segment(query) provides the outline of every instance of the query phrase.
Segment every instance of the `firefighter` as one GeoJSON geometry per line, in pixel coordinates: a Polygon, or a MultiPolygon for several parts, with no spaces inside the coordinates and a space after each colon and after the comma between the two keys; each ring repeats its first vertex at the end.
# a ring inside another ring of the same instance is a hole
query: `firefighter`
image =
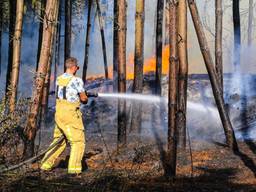
{"type": "Polygon", "coordinates": [[[54,138],[52,144],[55,142],[63,135],[65,136],[65,140],[56,148],[53,149],[46,153],[41,163],[41,170],[46,171],[50,171],[53,167],[56,160],[64,150],[66,146],[67,142],[69,142],[71,147],[70,156],[68,167],[68,173],[73,174],[80,174],[82,170],[82,160],[84,152],[85,146],[85,137],[84,128],[82,120],[82,114],[80,111],[80,103],[87,103],[88,99],[84,89],[84,85],[82,79],[75,76],[76,73],[79,68],[76,58],[70,57],[65,61],[65,65],[66,69],[65,73],[61,75],[57,78],[56,89],[56,104],[55,121],[54,138]]]}

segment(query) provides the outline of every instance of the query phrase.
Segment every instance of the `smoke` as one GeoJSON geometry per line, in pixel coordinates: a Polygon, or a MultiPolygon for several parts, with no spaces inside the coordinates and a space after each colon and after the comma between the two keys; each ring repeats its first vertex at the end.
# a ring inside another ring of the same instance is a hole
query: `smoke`
{"type": "MultiPolygon", "coordinates": [[[[90,46],[89,51],[89,55],[88,72],[89,76],[93,76],[97,75],[104,74],[103,60],[102,45],[100,34],[100,30],[97,16],[95,7],[96,5],[94,3],[92,14],[92,25],[90,46]]],[[[144,50],[145,58],[151,57],[154,53],[155,35],[155,27],[154,25],[156,9],[156,0],[146,0],[145,3],[145,12],[144,45],[145,49],[144,50]]],[[[72,55],[78,58],[81,65],[83,65],[84,53],[85,42],[87,15],[87,6],[83,12],[82,17],[77,18],[73,16],[73,26],[80,26],[73,29],[72,42],[72,55]]],[[[101,1],[101,7],[104,18],[105,28],[104,26],[106,40],[107,52],[107,59],[109,67],[112,66],[113,60],[113,8],[113,0],[106,1],[101,1]]],[[[129,62],[128,56],[134,52],[135,30],[135,4],[128,0],[127,7],[127,41],[126,46],[127,62],[129,62]]],[[[77,74],[81,76],[81,71],[77,74]]],[[[129,65],[129,63],[126,64],[129,65]]]]}
{"type": "MultiPolygon", "coordinates": [[[[252,47],[242,46],[241,59],[241,68],[234,74],[230,76],[225,76],[224,82],[225,86],[224,94],[226,103],[230,104],[229,111],[233,126],[237,129],[247,127],[245,132],[237,131],[236,134],[239,139],[250,138],[255,139],[254,117],[255,85],[255,80],[254,75],[249,72],[255,72],[255,57],[256,47],[252,47]]],[[[193,83],[191,82],[188,98],[189,98],[187,114],[187,126],[191,134],[191,138],[209,140],[214,138],[224,140],[224,135],[223,130],[208,80],[206,81],[197,80],[193,83]]],[[[30,17],[25,17],[25,21],[23,26],[21,68],[19,83],[19,90],[22,95],[30,97],[33,83],[33,71],[35,70],[38,38],[38,21],[30,17]]],[[[157,127],[160,134],[161,132],[164,140],[166,139],[167,127],[167,105],[152,103],[153,104],[143,103],[143,120],[142,127],[144,134],[154,138],[154,131],[157,127]]],[[[72,56],[77,57],[81,66],[83,65],[85,41],[86,30],[87,6],[81,6],[77,12],[72,17],[73,26],[72,39],[72,56]]],[[[96,16],[94,4],[92,22],[91,41],[90,45],[89,56],[88,75],[92,75],[103,74],[103,60],[101,42],[98,20],[96,16]]],[[[155,27],[156,0],[145,0],[145,34],[144,47],[145,59],[154,55],[155,27]]],[[[113,0],[102,0],[102,11],[104,16],[105,28],[105,33],[107,49],[108,65],[111,66],[113,59],[113,0]]],[[[127,15],[127,59],[129,54],[134,52],[134,32],[135,4],[128,0],[127,15]]],[[[5,76],[8,57],[8,34],[4,32],[3,37],[2,57],[3,69],[0,79],[0,85],[2,89],[5,87],[5,76]]],[[[62,6],[61,35],[61,40],[60,49],[61,53],[58,74],[63,73],[64,53],[64,15],[62,6]]],[[[190,60],[198,60],[200,53],[194,48],[198,45],[194,37],[190,51],[191,55],[190,60]]],[[[224,69],[233,65],[233,61],[228,57],[225,58],[224,69]]],[[[116,110],[109,101],[109,110],[115,114],[112,110],[116,110]]],[[[31,11],[27,11],[26,16],[31,15],[31,11]]],[[[191,24],[189,33],[194,30],[191,24]]],[[[76,3],[72,8],[78,10],[76,3]]],[[[226,23],[231,23],[229,19],[226,23]]],[[[77,74],[81,76],[81,71],[77,74]]],[[[113,122],[107,126],[113,125],[113,122]]]]}
{"type": "MultiPolygon", "coordinates": [[[[142,121],[141,134],[145,137],[154,138],[155,134],[155,130],[157,132],[159,137],[163,140],[167,139],[166,138],[168,127],[167,128],[168,98],[166,97],[161,97],[152,95],[138,94],[130,94],[132,93],[125,94],[99,93],[99,97],[105,100],[112,101],[119,99],[125,99],[128,103],[129,107],[134,102],[138,103],[139,101],[142,105],[142,121]]],[[[190,131],[192,139],[207,140],[211,140],[214,138],[221,141],[217,137],[222,131],[221,123],[217,109],[209,103],[209,104],[192,101],[193,98],[190,98],[187,103],[187,126],[190,131]]],[[[129,127],[129,122],[127,122],[127,127],[129,127]]]]}
{"type": "Polygon", "coordinates": [[[239,139],[246,140],[250,139],[255,140],[256,139],[255,130],[256,130],[255,123],[255,112],[254,107],[255,109],[256,90],[255,81],[256,77],[254,73],[255,65],[254,59],[255,55],[256,47],[252,46],[242,45],[241,48],[241,64],[237,69],[225,82],[225,99],[229,106],[229,111],[233,126],[238,130],[236,134],[239,139]]]}
{"type": "MultiPolygon", "coordinates": [[[[33,81],[34,74],[33,71],[35,71],[36,61],[37,50],[38,28],[38,22],[33,16],[34,14],[30,11],[32,10],[28,10],[24,17],[21,46],[21,57],[20,72],[18,86],[18,90],[22,95],[23,96],[27,97],[31,96],[33,81]]],[[[5,89],[6,78],[6,74],[8,62],[8,51],[9,37],[9,33],[8,31],[4,33],[3,32],[2,41],[2,49],[1,51],[2,55],[1,66],[2,72],[0,78],[0,86],[2,91],[6,90],[5,89]]]]}

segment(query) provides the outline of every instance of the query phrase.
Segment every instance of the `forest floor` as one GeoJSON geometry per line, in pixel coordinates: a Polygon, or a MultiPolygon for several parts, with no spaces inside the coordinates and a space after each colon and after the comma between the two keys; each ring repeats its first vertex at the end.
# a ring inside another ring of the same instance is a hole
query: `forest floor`
{"type": "MultiPolygon", "coordinates": [[[[174,179],[167,179],[163,177],[163,170],[159,150],[162,146],[158,145],[148,144],[141,146],[129,144],[125,151],[120,151],[118,155],[113,153],[109,154],[106,150],[96,155],[92,154],[82,161],[89,167],[85,167],[81,177],[68,176],[67,172],[67,158],[65,158],[65,154],[61,156],[55,169],[48,173],[40,172],[38,163],[33,164],[16,172],[11,172],[0,176],[0,190],[3,191],[189,191],[187,192],[210,191],[232,191],[256,192],[256,154],[256,146],[255,142],[239,142],[240,152],[234,153],[222,145],[217,143],[214,144],[201,141],[196,143],[192,143],[192,145],[200,145],[203,147],[198,150],[192,150],[192,165],[189,150],[185,150],[179,149],[177,161],[177,177],[174,179]]],[[[89,148],[97,148],[97,144],[90,140],[91,146],[89,148]]]]}
{"type": "MultiPolygon", "coordinates": [[[[8,173],[0,175],[0,191],[127,191],[163,191],[212,192],[223,191],[256,192],[256,96],[250,96],[246,102],[246,111],[240,101],[245,99],[237,93],[230,97],[230,117],[237,135],[240,152],[235,153],[227,148],[224,144],[224,137],[223,130],[210,88],[208,80],[193,79],[189,81],[188,98],[187,124],[189,135],[186,149],[178,148],[177,165],[177,176],[173,179],[165,179],[164,174],[162,152],[166,149],[167,127],[167,104],[161,105],[154,103],[142,103],[142,122],[140,130],[133,130],[131,126],[132,107],[134,103],[127,101],[127,147],[116,151],[117,141],[117,101],[98,98],[91,101],[82,109],[86,128],[86,156],[83,160],[83,171],[80,177],[71,176],[67,174],[67,166],[69,149],[59,158],[55,168],[48,173],[40,171],[38,162],[8,173]]],[[[45,128],[38,132],[36,144],[40,146],[40,150],[46,148],[51,141],[54,124],[53,117],[54,110],[50,109],[45,128]]],[[[151,94],[154,85],[150,80],[145,80],[144,93],[151,94]]],[[[163,90],[167,90],[167,81],[163,81],[163,90]]],[[[100,87],[95,91],[104,92],[100,87]]],[[[167,91],[163,95],[168,95],[167,91]]],[[[13,155],[18,156],[18,152],[13,155]]]]}

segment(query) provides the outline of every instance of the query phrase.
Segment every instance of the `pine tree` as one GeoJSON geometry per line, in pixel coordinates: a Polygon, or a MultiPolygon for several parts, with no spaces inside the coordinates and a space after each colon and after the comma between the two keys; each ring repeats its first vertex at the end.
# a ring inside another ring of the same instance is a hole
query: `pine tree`
{"type": "Polygon", "coordinates": [[[37,120],[42,99],[43,89],[43,87],[47,73],[47,68],[49,60],[50,52],[52,46],[51,42],[54,28],[57,18],[55,14],[54,13],[55,8],[58,4],[58,0],[48,0],[46,6],[46,10],[44,19],[43,32],[42,45],[38,69],[35,80],[32,94],[31,105],[28,117],[24,131],[24,134],[26,138],[23,157],[29,157],[33,155],[34,151],[34,140],[36,135],[37,127],[37,120]]]}

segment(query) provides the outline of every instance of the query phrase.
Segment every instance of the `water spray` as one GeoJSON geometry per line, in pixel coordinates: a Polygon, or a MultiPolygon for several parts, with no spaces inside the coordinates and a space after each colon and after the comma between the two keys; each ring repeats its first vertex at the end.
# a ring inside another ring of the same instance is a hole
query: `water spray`
{"type": "MultiPolygon", "coordinates": [[[[117,99],[123,99],[134,100],[149,103],[162,103],[160,102],[167,103],[169,98],[153,95],[135,94],[133,93],[98,93],[98,96],[103,98],[110,99],[116,98],[117,99]]],[[[218,116],[218,112],[216,108],[208,106],[202,105],[202,104],[189,101],[187,101],[187,105],[188,109],[191,109],[199,111],[197,112],[208,113],[208,114],[210,113],[215,116],[218,116]]]]}
{"type": "Polygon", "coordinates": [[[135,94],[133,93],[98,93],[99,98],[100,97],[112,99],[110,98],[123,99],[135,100],[143,102],[148,102],[152,103],[157,102],[155,103],[165,100],[165,99],[166,98],[157,96],[151,95],[135,94]]]}

